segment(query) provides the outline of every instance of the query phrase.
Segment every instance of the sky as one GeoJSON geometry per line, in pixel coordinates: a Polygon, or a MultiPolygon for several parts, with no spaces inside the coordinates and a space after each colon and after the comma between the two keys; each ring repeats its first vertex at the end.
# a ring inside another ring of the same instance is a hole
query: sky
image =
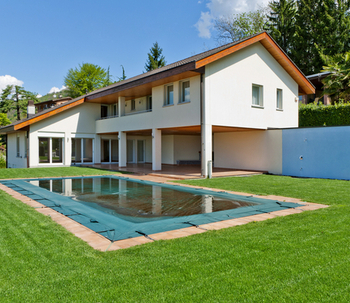
{"type": "Polygon", "coordinates": [[[0,4],[0,38],[1,43],[0,60],[0,91],[9,84],[21,85],[27,90],[42,95],[62,89],[68,70],[84,63],[91,63],[106,68],[110,67],[110,73],[116,80],[123,75],[121,65],[124,66],[127,78],[143,73],[149,50],[156,41],[163,50],[166,62],[169,64],[217,46],[213,25],[213,19],[221,17],[227,17],[233,14],[257,9],[259,5],[266,5],[269,0],[178,0],[174,1],[156,0],[102,0],[98,1],[86,0],[31,0],[2,0],[0,4]]]}

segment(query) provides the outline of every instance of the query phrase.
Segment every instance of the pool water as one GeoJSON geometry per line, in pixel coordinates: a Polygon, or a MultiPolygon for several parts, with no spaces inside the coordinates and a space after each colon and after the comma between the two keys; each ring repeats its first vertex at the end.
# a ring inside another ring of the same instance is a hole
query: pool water
{"type": "Polygon", "coordinates": [[[256,205],[257,203],[225,198],[212,194],[205,194],[198,192],[183,191],[180,186],[173,188],[169,188],[157,185],[151,185],[143,183],[139,183],[127,180],[106,177],[104,178],[55,179],[34,181],[29,181],[29,183],[62,195],[70,197],[76,201],[118,217],[134,222],[143,222],[155,220],[166,217],[177,217],[221,211],[247,206],[256,205]]]}
{"type": "Polygon", "coordinates": [[[0,183],[74,220],[113,241],[136,237],[172,230],[258,214],[301,206],[296,203],[283,202],[250,196],[237,195],[225,192],[219,192],[176,185],[165,184],[114,176],[101,176],[95,177],[56,178],[29,180],[2,180],[0,183]]]}

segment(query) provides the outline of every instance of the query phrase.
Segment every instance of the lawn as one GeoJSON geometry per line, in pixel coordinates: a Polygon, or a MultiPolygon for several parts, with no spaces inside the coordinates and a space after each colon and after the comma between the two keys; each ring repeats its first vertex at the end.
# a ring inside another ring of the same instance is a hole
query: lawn
{"type": "Polygon", "coordinates": [[[199,185],[262,194],[273,194],[296,197],[315,202],[327,203],[332,207],[268,220],[179,239],[156,242],[123,250],[103,253],[94,250],[47,217],[0,191],[0,302],[7,302],[348,302],[350,298],[350,246],[349,242],[350,194],[349,181],[305,179],[271,176],[254,176],[243,178],[227,178],[187,182],[199,185]]]}

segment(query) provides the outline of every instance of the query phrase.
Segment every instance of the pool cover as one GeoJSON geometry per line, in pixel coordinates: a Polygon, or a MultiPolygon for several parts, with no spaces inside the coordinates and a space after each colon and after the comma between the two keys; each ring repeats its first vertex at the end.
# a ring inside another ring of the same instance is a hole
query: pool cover
{"type": "MultiPolygon", "coordinates": [[[[150,185],[157,186],[204,195],[210,195],[227,199],[237,200],[249,203],[251,205],[227,210],[176,217],[163,217],[157,220],[134,222],[126,219],[121,216],[119,217],[92,207],[66,196],[61,195],[29,183],[36,180],[6,180],[0,181],[0,183],[68,217],[113,241],[136,237],[143,235],[147,236],[156,233],[162,232],[226,220],[286,209],[302,206],[299,204],[259,198],[257,197],[236,195],[225,192],[218,192],[207,190],[190,188],[182,186],[165,184],[114,176],[108,176],[108,178],[112,178],[150,185]]],[[[46,180],[61,180],[69,178],[49,178],[46,180]]],[[[93,177],[96,178],[107,178],[107,176],[93,177]]],[[[83,178],[81,177],[70,178],[71,179],[83,178]]],[[[40,181],[46,179],[38,179],[35,181],[40,181]]]]}

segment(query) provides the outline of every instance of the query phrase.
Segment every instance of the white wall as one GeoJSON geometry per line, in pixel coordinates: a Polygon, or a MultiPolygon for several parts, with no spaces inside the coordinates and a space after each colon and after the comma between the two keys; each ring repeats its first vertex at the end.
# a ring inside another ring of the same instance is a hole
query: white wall
{"type": "Polygon", "coordinates": [[[212,63],[206,66],[205,73],[205,98],[209,101],[210,123],[213,125],[267,129],[268,127],[273,128],[294,127],[298,127],[298,102],[294,101],[298,94],[298,85],[270,54],[259,42],[255,44],[212,63]],[[263,97],[264,103],[263,108],[258,108],[252,107],[252,84],[263,85],[263,97]],[[283,111],[276,110],[276,88],[283,89],[283,111]]]}
{"type": "Polygon", "coordinates": [[[22,131],[19,131],[15,133],[8,134],[7,139],[7,144],[8,162],[7,164],[8,168],[26,168],[27,166],[27,157],[25,157],[25,140],[27,140],[26,136],[26,132],[22,131]],[[17,154],[17,136],[19,136],[20,149],[20,153],[18,157],[17,154]]]}
{"type": "Polygon", "coordinates": [[[175,163],[174,154],[174,135],[163,135],[161,139],[162,140],[161,144],[162,154],[162,164],[177,164],[175,163]]]}
{"type": "Polygon", "coordinates": [[[95,121],[100,118],[100,104],[89,103],[85,103],[38,122],[30,126],[29,138],[30,152],[30,158],[29,166],[32,167],[56,165],[64,165],[68,166],[71,165],[71,141],[72,137],[79,138],[94,138],[94,162],[99,163],[100,161],[100,136],[96,135],[95,128],[95,121]],[[64,147],[63,158],[64,160],[62,164],[39,164],[38,137],[59,137],[64,138],[64,147]]]}
{"type": "MultiPolygon", "coordinates": [[[[148,129],[159,128],[165,128],[187,126],[196,125],[200,125],[200,76],[190,77],[190,103],[179,104],[180,85],[178,81],[173,83],[174,87],[174,104],[169,106],[164,106],[164,101],[165,95],[164,91],[165,87],[164,85],[152,88],[152,112],[148,112],[126,116],[100,120],[96,120],[96,133],[105,133],[121,131],[128,131],[148,129]]],[[[142,110],[145,105],[146,97],[136,99],[136,110],[142,110]],[[138,104],[140,100],[142,104],[138,104]]],[[[127,100],[126,112],[129,112],[130,102],[127,100]]]]}
{"type": "Polygon", "coordinates": [[[266,131],[253,131],[241,132],[219,133],[214,133],[214,163],[215,167],[240,169],[257,170],[267,171],[274,174],[282,174],[282,130],[268,130],[266,131]]]}
{"type": "Polygon", "coordinates": [[[174,159],[174,164],[176,164],[178,160],[200,160],[199,155],[200,150],[201,152],[201,137],[198,135],[176,135],[174,144],[175,148],[174,159]]]}

